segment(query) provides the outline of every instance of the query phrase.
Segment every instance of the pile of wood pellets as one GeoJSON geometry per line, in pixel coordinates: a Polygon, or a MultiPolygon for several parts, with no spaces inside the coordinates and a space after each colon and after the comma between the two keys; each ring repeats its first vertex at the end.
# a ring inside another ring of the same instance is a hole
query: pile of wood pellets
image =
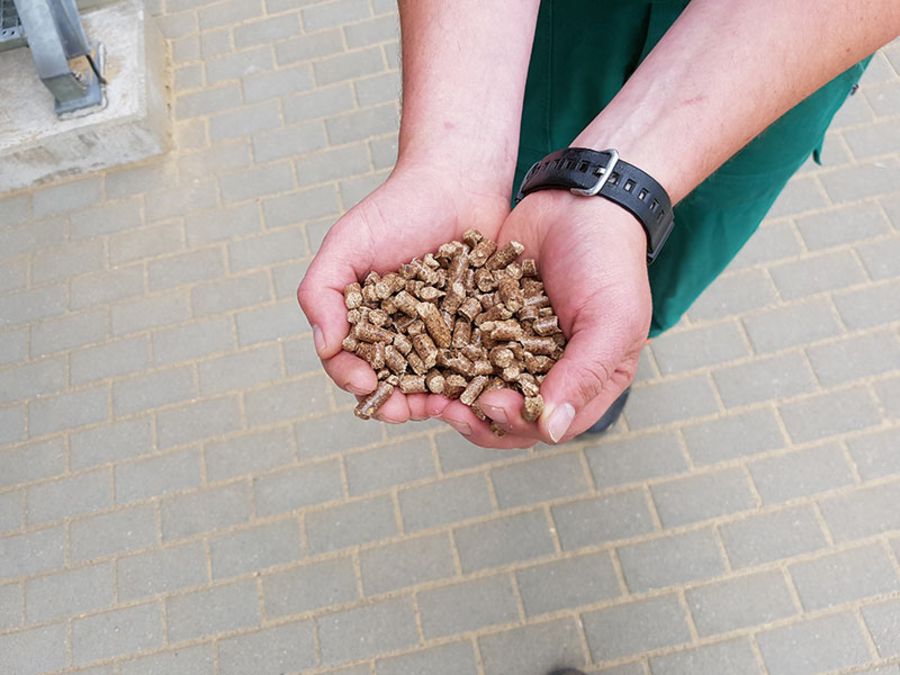
{"type": "MultiPolygon", "coordinates": [[[[351,330],[343,342],[343,349],[366,360],[376,372],[379,382],[377,389],[358,404],[355,415],[369,420],[398,387],[402,393],[433,393],[462,401],[482,420],[488,420],[478,405],[478,398],[487,391],[507,387],[520,391],[525,399],[522,414],[525,420],[536,421],[544,410],[539,388],[544,377],[563,352],[566,343],[533,259],[518,260],[525,247],[515,240],[501,247],[475,230],[467,230],[462,240],[445,243],[436,251],[415,259],[388,274],[369,273],[362,284],[355,282],[345,287],[344,298],[351,330]]],[[[503,434],[499,427],[491,425],[495,433],[503,434]]]]}

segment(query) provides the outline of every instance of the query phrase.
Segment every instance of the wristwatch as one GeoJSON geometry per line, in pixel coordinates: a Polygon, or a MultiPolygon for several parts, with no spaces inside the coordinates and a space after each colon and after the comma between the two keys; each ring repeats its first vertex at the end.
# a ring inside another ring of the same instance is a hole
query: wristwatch
{"type": "Polygon", "coordinates": [[[554,188],[568,189],[574,194],[588,197],[601,196],[622,206],[634,215],[641,223],[647,235],[647,264],[654,262],[675,224],[671,201],[665,189],[647,173],[619,158],[619,153],[613,149],[598,151],[585,148],[571,147],[550,154],[533,165],[524,177],[516,197],[516,203],[532,192],[554,188]]]}

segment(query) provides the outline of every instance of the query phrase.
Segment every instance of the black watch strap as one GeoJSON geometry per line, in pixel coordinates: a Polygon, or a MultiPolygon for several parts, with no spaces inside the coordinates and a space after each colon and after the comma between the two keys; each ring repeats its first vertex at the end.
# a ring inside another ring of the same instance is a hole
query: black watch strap
{"type": "Polygon", "coordinates": [[[674,222],[673,208],[668,194],[660,184],[645,172],[619,158],[615,150],[596,151],[590,149],[573,147],[554,152],[533,165],[526,174],[516,196],[517,203],[529,193],[545,189],[566,189],[583,196],[602,196],[620,205],[632,213],[642,224],[646,232],[648,241],[647,253],[648,263],[653,262],[671,232],[674,222]]]}

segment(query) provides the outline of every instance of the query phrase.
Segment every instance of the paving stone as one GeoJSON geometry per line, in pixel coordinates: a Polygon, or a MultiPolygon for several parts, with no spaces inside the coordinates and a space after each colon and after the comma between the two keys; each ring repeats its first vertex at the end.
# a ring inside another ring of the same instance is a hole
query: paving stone
{"type": "Polygon", "coordinates": [[[875,383],[873,387],[888,417],[891,418],[900,419],[900,377],[890,379],[875,383]]]}
{"type": "Polygon", "coordinates": [[[900,370],[900,340],[888,333],[873,333],[845,339],[838,342],[808,347],[807,352],[815,372],[822,384],[828,386],[842,383],[851,380],[882,373],[900,370]]]}
{"type": "Polygon", "coordinates": [[[742,269],[798,255],[802,250],[798,239],[791,224],[787,222],[778,222],[772,223],[764,222],[747,242],[729,265],[729,269],[742,269]]]}
{"type": "MultiPolygon", "coordinates": [[[[120,198],[143,193],[153,190],[157,190],[175,187],[177,183],[176,166],[174,162],[161,159],[137,166],[120,168],[110,172],[106,177],[106,188],[107,196],[111,198],[120,198]]],[[[200,109],[200,113],[208,112],[200,109]]]]}
{"type": "Polygon", "coordinates": [[[714,644],[694,649],[652,658],[650,662],[654,675],[694,675],[726,673],[737,675],[756,675],[760,673],[750,641],[745,638],[736,640],[714,644]]]}
{"type": "Polygon", "coordinates": [[[870,277],[876,280],[881,280],[900,277],[900,238],[894,237],[887,240],[875,241],[857,246],[856,250],[862,261],[870,277]]]}
{"type": "Polygon", "coordinates": [[[11,197],[4,197],[0,203],[0,227],[7,227],[24,223],[30,218],[32,196],[28,193],[21,193],[11,197]]]}
{"type": "MultiPolygon", "coordinates": [[[[204,33],[201,37],[203,41],[205,67],[208,84],[215,85],[230,80],[243,79],[246,83],[246,78],[269,71],[273,68],[274,63],[272,50],[267,46],[244,50],[237,54],[231,52],[228,42],[230,31],[222,31],[218,33],[204,33]],[[209,39],[220,35],[225,38],[225,49],[218,49],[215,45],[211,45],[209,39]],[[217,54],[210,54],[207,50],[207,45],[211,46],[209,51],[216,50],[217,54]]],[[[245,93],[245,101],[251,102],[245,93]]]]}
{"type": "Polygon", "coordinates": [[[267,225],[272,228],[285,227],[337,213],[339,209],[335,190],[332,185],[325,185],[294,192],[287,195],[263,199],[263,209],[267,225]]]}
{"type": "Polygon", "coordinates": [[[734,322],[726,322],[672,333],[668,332],[653,340],[653,352],[662,374],[670,374],[718,364],[749,354],[740,327],[734,322]]]}
{"type": "Polygon", "coordinates": [[[387,488],[397,485],[435,476],[435,469],[430,442],[427,436],[405,442],[362,452],[346,455],[344,459],[347,475],[350,495],[358,495],[387,488]]]}
{"type": "Polygon", "coordinates": [[[157,412],[157,443],[162,448],[184,444],[236,430],[240,427],[240,413],[237,401],[233,396],[219,399],[212,399],[189,404],[174,409],[157,412]]]}
{"type": "Polygon", "coordinates": [[[863,480],[871,480],[890,475],[900,474],[900,454],[896,449],[897,429],[889,429],[884,431],[852,439],[847,442],[850,452],[863,480]]]}
{"type": "MultiPolygon", "coordinates": [[[[213,146],[183,155],[178,160],[179,174],[182,180],[205,180],[212,174],[218,175],[241,168],[248,168],[252,162],[250,142],[246,139],[238,139],[234,141],[219,143],[213,146]]],[[[206,240],[196,238],[197,232],[188,226],[192,222],[196,222],[192,216],[197,215],[202,223],[211,211],[196,212],[193,208],[185,221],[188,244],[206,243],[206,240]]],[[[252,228],[252,217],[250,222],[245,224],[243,228],[239,228],[238,233],[244,233],[252,228]]],[[[235,213],[231,209],[219,208],[214,212],[225,213],[235,213]]],[[[248,212],[255,212],[255,209],[248,209],[248,212]]]]}
{"type": "Polygon", "coordinates": [[[883,213],[872,202],[832,209],[796,219],[797,226],[808,249],[815,250],[864,240],[889,232],[889,226],[883,213]]]}
{"type": "Polygon", "coordinates": [[[260,620],[256,584],[252,579],[177,596],[166,598],[166,608],[168,636],[170,642],[189,640],[226,631],[257,626],[260,620]]]}
{"type": "MultiPolygon", "coordinates": [[[[398,115],[395,101],[386,104],[327,118],[325,123],[329,139],[334,144],[342,144],[362,140],[374,135],[396,132],[398,128],[398,115]]],[[[335,58],[340,59],[344,57],[340,56],[335,58]]]]}
{"type": "Polygon", "coordinates": [[[248,425],[253,426],[270,425],[308,415],[312,415],[330,410],[330,400],[327,387],[331,386],[331,381],[322,376],[278,383],[270,386],[245,393],[245,407],[248,425]]]}
{"type": "Polygon", "coordinates": [[[455,568],[450,539],[445,533],[413,539],[366,550],[360,553],[360,563],[364,592],[368,595],[374,595],[425,582],[455,576],[455,568]]]}
{"type": "Polygon", "coordinates": [[[621,658],[660,648],[689,642],[691,638],[684,611],[675,595],[664,595],[649,599],[619,605],[609,608],[583,614],[582,620],[593,662],[599,662],[621,658]],[[651,625],[654,629],[648,630],[651,625]]]}
{"type": "Polygon", "coordinates": [[[216,318],[198,321],[153,333],[153,350],[155,364],[169,364],[197,357],[209,355],[232,349],[235,345],[234,333],[231,320],[227,318],[216,318]]]}
{"type": "Polygon", "coordinates": [[[835,670],[866,663],[870,658],[855,618],[848,613],[808,620],[757,634],[757,642],[770,675],[803,675],[835,670]]]}
{"type": "Polygon", "coordinates": [[[203,315],[217,313],[262,303],[270,298],[268,282],[264,273],[256,272],[244,276],[232,278],[209,284],[198,285],[192,289],[191,294],[194,311],[197,315],[203,315]]]}
{"type": "Polygon", "coordinates": [[[212,675],[214,671],[213,645],[198,645],[155,654],[121,663],[119,667],[122,675],[144,675],[148,673],[155,675],[212,675]]]}
{"type": "Polygon", "coordinates": [[[463,572],[467,573],[477,570],[530,559],[553,553],[554,545],[544,512],[539,510],[500,518],[487,522],[458,528],[453,532],[463,572]]]}
{"type": "Polygon", "coordinates": [[[476,675],[478,671],[472,645],[468,642],[457,642],[386,659],[379,659],[376,663],[376,672],[380,675],[418,675],[423,672],[432,675],[476,675]]]}
{"type": "Polygon", "coordinates": [[[112,483],[110,471],[104,469],[30,487],[27,492],[28,502],[27,516],[30,525],[101,510],[112,505],[112,483]]]}
{"type": "Polygon", "coordinates": [[[195,447],[147,459],[116,465],[115,470],[116,502],[122,503],[151,498],[171,492],[199,486],[201,482],[200,453],[195,447]]]}
{"type": "Polygon", "coordinates": [[[36,675],[63,668],[67,665],[66,642],[67,627],[65,622],[19,632],[0,635],[0,670],[18,675],[36,675]]]}
{"type": "MultiPolygon", "coordinates": [[[[234,271],[240,271],[304,257],[307,253],[305,236],[302,228],[297,227],[283,229],[262,235],[234,240],[229,243],[229,257],[230,269],[234,271]]],[[[295,303],[290,312],[285,312],[287,317],[300,316],[299,309],[295,303]]]]}
{"type": "Polygon", "coordinates": [[[526,614],[532,616],[567,608],[572,608],[611,599],[621,595],[618,579],[608,553],[601,553],[575,557],[517,571],[516,576],[526,614]]]}
{"type": "Polygon", "coordinates": [[[254,203],[244,203],[207,211],[198,211],[185,216],[185,231],[189,245],[198,245],[223,240],[227,240],[233,237],[257,233],[260,229],[260,221],[258,205],[254,203]]]}
{"type": "Polygon", "coordinates": [[[253,170],[245,170],[220,176],[219,180],[224,202],[227,204],[289,191],[293,188],[294,182],[292,170],[288,163],[267,165],[253,170]]]}
{"type": "Polygon", "coordinates": [[[811,508],[806,505],[754,516],[732,523],[721,525],[719,529],[726,551],[733,567],[737,569],[773,561],[812,551],[824,547],[826,543],[811,508]]]}
{"type": "Polygon", "coordinates": [[[864,619],[880,656],[890,658],[900,656],[900,603],[896,599],[887,602],[863,607],[862,611],[864,619]]]}
{"type": "Polygon", "coordinates": [[[492,449],[487,449],[475,446],[453,430],[448,429],[446,433],[439,433],[434,436],[442,469],[446,473],[463,470],[487,464],[518,457],[524,457],[527,453],[522,451],[506,450],[501,454],[492,449]]]}
{"type": "Polygon", "coordinates": [[[373,160],[374,168],[377,170],[394,168],[396,161],[398,150],[398,144],[396,136],[392,135],[387,137],[377,139],[370,141],[370,149],[373,160]]]}
{"type": "Polygon", "coordinates": [[[330,559],[263,576],[262,583],[267,615],[271,617],[302,613],[317,609],[354,601],[358,599],[356,575],[352,557],[330,559]]]}
{"type": "Polygon", "coordinates": [[[830,531],[836,542],[844,542],[900,528],[900,510],[894,508],[900,498],[900,481],[878,486],[858,489],[845,495],[824,499],[820,503],[821,510],[830,531]]]}
{"type": "Polygon", "coordinates": [[[275,17],[244,23],[235,27],[233,32],[235,44],[238,49],[264,44],[269,44],[281,39],[291,37],[300,33],[299,14],[289,14],[282,16],[275,17]]]}
{"type": "Polygon", "coordinates": [[[703,637],[768,623],[794,615],[796,610],[783,575],[780,571],[771,571],[739,577],[690,589],[686,593],[686,599],[699,635],[703,637]]]}
{"type": "Polygon", "coordinates": [[[73,560],[88,560],[153,546],[157,543],[156,516],[153,506],[146,505],[123,509],[104,514],[92,516],[72,522],[69,527],[70,553],[73,560]]]}
{"type": "Polygon", "coordinates": [[[204,453],[208,480],[213,481],[221,480],[253,472],[257,472],[291,463],[294,459],[293,438],[289,428],[284,427],[242,435],[228,440],[207,443],[204,453]]]}
{"type": "Polygon", "coordinates": [[[259,131],[276,128],[281,125],[278,101],[266,101],[252,106],[247,105],[215,114],[209,120],[209,131],[212,141],[241,137],[247,134],[259,131]]]}
{"type": "Polygon", "coordinates": [[[492,480],[500,508],[509,508],[566,496],[576,496],[590,490],[579,455],[575,452],[551,457],[540,457],[533,460],[495,469],[491,472],[492,480]]]}
{"type": "Polygon", "coordinates": [[[148,262],[148,282],[150,291],[166,289],[181,285],[218,278],[225,275],[225,268],[221,249],[215,248],[193,251],[155,260],[148,262]]]}
{"type": "Polygon", "coordinates": [[[116,305],[112,306],[112,327],[114,335],[124,335],[181,322],[190,318],[190,310],[188,298],[185,292],[179,290],[134,300],[125,304],[116,305]]]}
{"type": "Polygon", "coordinates": [[[0,291],[20,290],[26,287],[28,283],[27,279],[28,275],[28,260],[24,257],[14,261],[6,261],[0,268],[0,291]]]}
{"type": "Polygon", "coordinates": [[[689,314],[692,319],[714,319],[739,314],[765,306],[775,301],[776,296],[774,288],[767,275],[761,270],[747,270],[716,280],[698,299],[691,308],[689,314]]]}
{"type": "Polygon", "coordinates": [[[214,394],[237,389],[249,388],[255,385],[274,381],[282,378],[281,352],[277,345],[268,345],[223,356],[197,364],[200,394],[214,394]]]}
{"type": "MultiPolygon", "coordinates": [[[[281,65],[303,62],[342,52],[344,48],[340,30],[327,30],[308,35],[302,35],[290,40],[275,43],[276,60],[281,65]]],[[[286,110],[295,108],[292,101],[288,100],[286,110]]],[[[328,111],[319,113],[323,116],[332,113],[328,111]]],[[[312,95],[320,94],[321,90],[317,89],[312,95]]]]}
{"type": "Polygon", "coordinates": [[[563,550],[573,550],[584,547],[632,537],[651,532],[655,529],[644,493],[640,490],[632,490],[608,496],[555,506],[551,510],[563,550]]]}
{"type": "Polygon", "coordinates": [[[871,395],[867,389],[860,387],[851,389],[821,394],[791,403],[782,404],[780,408],[781,416],[790,435],[796,441],[801,442],[825,437],[847,431],[858,430],[878,424],[880,415],[871,395]]]}
{"type": "Polygon", "coordinates": [[[725,470],[678,479],[652,485],[650,489],[662,523],[664,527],[674,527],[754,508],[755,501],[745,474],[739,469],[725,469],[725,470]]]}
{"type": "Polygon", "coordinates": [[[825,298],[816,298],[744,317],[743,321],[754,349],[758,352],[770,352],[810,343],[824,338],[836,336],[842,332],[835,317],[831,304],[825,298]]]}
{"type": "Polygon", "coordinates": [[[621,547],[617,551],[626,582],[633,592],[640,592],[716,576],[724,572],[725,568],[714,533],[710,530],[701,530],[693,532],[657,539],[642,543],[621,547]]]}
{"type": "Polygon", "coordinates": [[[107,608],[115,604],[114,593],[115,582],[113,565],[109,563],[64,572],[29,580],[26,582],[27,618],[30,623],[40,623],[61,617],[107,608]]]}
{"type": "Polygon", "coordinates": [[[297,560],[302,556],[299,525],[295,520],[289,519],[234,532],[209,541],[212,564],[212,574],[215,579],[257,571],[264,568],[297,560]]]}
{"type": "Polygon", "coordinates": [[[104,308],[47,320],[31,326],[31,355],[34,357],[79,347],[104,340],[107,336],[108,330],[108,310],[104,308]]]}
{"type": "Polygon", "coordinates": [[[334,27],[368,18],[372,14],[369,5],[365,0],[336,0],[332,2],[318,5],[312,5],[302,10],[302,19],[304,28],[308,33],[334,27]]]}
{"type": "Polygon", "coordinates": [[[835,295],[834,301],[845,323],[852,329],[867,328],[900,320],[900,296],[897,291],[900,287],[900,282],[889,283],[835,295]]]}
{"type": "Polygon", "coordinates": [[[51,397],[32,400],[29,404],[29,435],[33,437],[104,421],[109,417],[109,393],[106,385],[51,397]]]}
{"type": "Polygon", "coordinates": [[[597,488],[610,487],[686,471],[688,467],[676,435],[671,433],[657,433],[607,442],[595,447],[589,447],[585,451],[597,488]]]}
{"type": "Polygon", "coordinates": [[[113,340],[73,352],[70,356],[70,376],[73,384],[78,385],[136,372],[148,367],[150,363],[149,338],[145,335],[139,335],[118,340],[113,340]]]}
{"type": "Polygon", "coordinates": [[[773,218],[796,214],[827,207],[828,203],[825,198],[821,189],[813,178],[807,177],[799,177],[790,181],[778,197],[768,213],[768,217],[773,218]]]}
{"type": "Polygon", "coordinates": [[[341,478],[341,468],[338,460],[333,460],[309,465],[270,475],[254,478],[254,490],[256,510],[259,515],[270,515],[287,512],[312,505],[339,500],[344,496],[341,478]]]}
{"type": "Polygon", "coordinates": [[[313,154],[307,154],[298,159],[296,163],[298,179],[301,185],[311,185],[369,172],[371,169],[368,148],[365,143],[360,143],[329,149],[313,154]]]}
{"type": "Polygon", "coordinates": [[[167,540],[197,534],[231,526],[248,520],[250,516],[249,490],[246,483],[240,482],[218,488],[214,488],[178,495],[171,495],[164,498],[161,506],[163,538],[167,540]]]}
{"type": "Polygon", "coordinates": [[[241,675],[251,672],[277,672],[296,671],[313,667],[317,661],[313,622],[306,621],[288,624],[250,634],[222,640],[218,645],[220,668],[223,675],[241,675]]]}
{"type": "Polygon", "coordinates": [[[728,407],[732,407],[772,400],[779,401],[796,395],[813,391],[816,387],[815,377],[801,353],[789,353],[780,356],[757,358],[745,364],[714,371],[713,376],[724,404],[728,407]]]}
{"type": "MultiPolygon", "coordinates": [[[[347,43],[351,49],[387,41],[393,41],[398,38],[399,24],[396,14],[367,21],[358,22],[353,24],[344,26],[344,32],[347,43]]],[[[394,89],[391,96],[395,98],[399,91],[394,89]]]]}
{"type": "MultiPolygon", "coordinates": [[[[312,336],[304,336],[282,341],[287,372],[289,376],[319,372],[322,366],[314,347],[312,336]]],[[[371,430],[371,423],[364,428],[371,430]]],[[[346,418],[342,416],[342,421],[347,422],[346,418]]]]}
{"type": "Polygon", "coordinates": [[[890,593],[900,588],[900,582],[885,551],[878,544],[851,550],[808,561],[793,564],[789,568],[803,605],[808,610],[820,609],[871,596],[890,593]]]}
{"type": "Polygon", "coordinates": [[[121,600],[128,601],[151,595],[170,592],[194,586],[206,585],[208,580],[206,552],[202,543],[198,542],[179,546],[155,550],[141,554],[119,558],[117,562],[118,593],[121,600]]]}
{"type": "Polygon", "coordinates": [[[72,621],[72,651],[75,664],[80,665],[93,661],[118,656],[162,646],[163,640],[163,625],[159,607],[154,604],[121,609],[72,621]]]}
{"type": "MultiPolygon", "coordinates": [[[[401,86],[401,75],[399,71],[391,71],[383,74],[359,80],[354,83],[357,99],[361,107],[368,107],[396,100],[400,94],[401,86]]],[[[372,27],[378,30],[395,30],[395,20],[392,16],[390,19],[380,19],[371,23],[372,27]],[[378,26],[375,26],[376,22],[380,22],[378,26]]],[[[367,39],[376,35],[366,36],[353,35],[352,39],[367,39]]],[[[389,168],[393,163],[379,165],[376,161],[375,168],[389,168]]],[[[349,35],[351,27],[347,27],[345,31],[349,35]]],[[[360,27],[366,25],[360,23],[360,27]]]]}
{"type": "Polygon", "coordinates": [[[83,209],[99,202],[102,198],[102,178],[95,176],[48,187],[37,190],[32,193],[32,215],[36,219],[83,209]]]}
{"type": "Polygon", "coordinates": [[[146,217],[149,223],[170,219],[179,218],[190,211],[211,209],[220,204],[219,193],[214,179],[210,178],[205,180],[194,180],[185,187],[171,189],[158,193],[151,193],[147,195],[146,217]]]}
{"type": "Polygon", "coordinates": [[[9,403],[21,400],[32,399],[39,395],[44,395],[62,390],[66,385],[65,368],[65,362],[63,358],[57,357],[33,362],[0,371],[0,403],[9,403]]]}
{"type": "MultiPolygon", "coordinates": [[[[24,595],[21,583],[0,585],[0,628],[4,629],[11,629],[19,626],[23,623],[24,607],[24,595]]],[[[0,636],[0,644],[4,638],[0,636]]]]}
{"type": "Polygon", "coordinates": [[[343,662],[362,659],[416,645],[418,638],[414,613],[409,599],[398,598],[322,616],[316,619],[321,653],[322,665],[335,665],[343,662]]]}
{"type": "MultiPolygon", "coordinates": [[[[134,457],[150,452],[153,448],[151,423],[148,417],[119,421],[97,427],[72,433],[69,438],[72,470],[79,470],[106,463],[134,457]]],[[[58,449],[59,465],[62,466],[62,450],[58,449]]]]}
{"type": "Polygon", "coordinates": [[[256,133],[252,136],[254,158],[258,162],[265,162],[278,159],[291,158],[327,147],[327,141],[324,124],[321,120],[314,120],[280,128],[256,133]]]}
{"type": "Polygon", "coordinates": [[[24,440],[25,436],[25,405],[21,405],[12,407],[0,409],[0,444],[4,444],[16,442],[24,440]]]}
{"type": "Polygon", "coordinates": [[[528,672],[542,673],[562,664],[576,667],[583,665],[585,659],[582,651],[580,633],[575,621],[570,618],[527,626],[479,638],[479,648],[482,658],[485,675],[503,675],[528,672]]]}
{"type": "Polygon", "coordinates": [[[799,260],[772,266],[768,268],[782,297],[789,300],[849,286],[863,282],[866,277],[862,268],[848,249],[837,252],[805,257],[799,260]]]}
{"type": "Polygon", "coordinates": [[[764,503],[769,504],[777,503],[830,490],[853,482],[853,476],[840,447],[835,444],[828,444],[823,446],[795,452],[785,455],[758,460],[747,465],[764,503]]]}
{"type": "Polygon", "coordinates": [[[600,675],[645,675],[646,672],[642,662],[634,662],[632,663],[616,667],[602,669],[595,671],[588,671],[600,675]]]}
{"type": "MultiPolygon", "coordinates": [[[[179,222],[165,222],[153,227],[147,227],[137,230],[125,232],[109,237],[109,255],[111,264],[118,265],[142,260],[151,256],[173,253],[184,249],[184,226],[179,222]]],[[[141,272],[139,292],[143,290],[143,265],[140,265],[141,272]]],[[[107,289],[106,293],[114,293],[113,289],[107,289]]],[[[106,276],[112,276],[114,272],[110,271],[106,276]]],[[[92,275],[99,278],[105,275],[92,275]]],[[[73,280],[73,287],[78,281],[73,280]]]]}
{"type": "Polygon", "coordinates": [[[485,477],[481,475],[469,475],[456,478],[445,479],[418,487],[400,490],[398,497],[405,528],[409,532],[448,524],[491,513],[493,509],[485,477]]]}
{"type": "Polygon", "coordinates": [[[342,413],[340,414],[306,420],[296,427],[296,440],[299,456],[304,459],[330,455],[350,449],[382,441],[381,425],[372,421],[362,421],[342,413]]]}
{"type": "Polygon", "coordinates": [[[55,476],[60,475],[65,472],[65,448],[63,443],[59,438],[48,441],[28,444],[9,450],[0,450],[0,486],[4,487],[55,476]]]}
{"type": "Polygon", "coordinates": [[[7,532],[21,528],[24,522],[24,498],[25,494],[24,490],[0,493],[0,532],[7,532]]]}
{"type": "Polygon", "coordinates": [[[33,283],[44,283],[63,280],[82,272],[95,272],[105,268],[105,257],[102,239],[96,239],[80,242],[69,242],[65,248],[51,249],[43,249],[32,256],[31,265],[31,275],[33,283]]]}
{"type": "Polygon", "coordinates": [[[65,310],[65,287],[52,286],[36,289],[19,291],[0,296],[0,328],[21,324],[62,314],[65,310]]]}
{"type": "Polygon", "coordinates": [[[25,361],[28,355],[29,345],[28,328],[22,328],[0,332],[0,364],[5,365],[17,363],[25,361]]]}
{"type": "Polygon", "coordinates": [[[127,415],[195,398],[198,392],[194,379],[193,369],[188,366],[178,368],[171,368],[118,381],[113,384],[113,402],[116,415],[127,415]]]}
{"type": "Polygon", "coordinates": [[[897,163],[892,160],[871,162],[855,164],[849,167],[835,170],[822,175],[820,179],[832,201],[838,204],[862,199],[867,197],[894,192],[900,175],[897,163]]]}
{"type": "MultiPolygon", "coordinates": [[[[383,71],[385,68],[381,51],[376,47],[334,55],[315,60],[313,66],[317,85],[326,85],[356,78],[360,76],[383,71]]],[[[363,137],[376,133],[381,129],[367,127],[363,137]]],[[[333,137],[331,141],[336,144],[348,141],[341,137],[333,137]]]]}
{"type": "Polygon", "coordinates": [[[339,505],[320,511],[311,512],[306,515],[306,525],[310,551],[315,554],[370,542],[396,534],[397,530],[392,503],[388,495],[339,505]]]}

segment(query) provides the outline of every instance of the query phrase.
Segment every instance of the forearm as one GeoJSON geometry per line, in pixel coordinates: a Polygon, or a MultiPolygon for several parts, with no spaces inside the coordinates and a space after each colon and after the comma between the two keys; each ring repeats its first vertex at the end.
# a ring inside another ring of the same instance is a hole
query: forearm
{"type": "Polygon", "coordinates": [[[514,170],[524,89],[536,22],[539,0],[452,0],[400,0],[403,68],[403,98],[398,163],[425,161],[438,165],[463,168],[475,174],[484,173],[483,179],[498,182],[508,192],[514,170]]]}
{"type": "Polygon", "coordinates": [[[693,0],[614,99],[571,144],[596,148],[614,147],[629,161],[649,172],[667,188],[674,202],[679,200],[787,110],[858,61],[895,37],[900,29],[900,4],[895,0],[762,0],[693,0]]]}

